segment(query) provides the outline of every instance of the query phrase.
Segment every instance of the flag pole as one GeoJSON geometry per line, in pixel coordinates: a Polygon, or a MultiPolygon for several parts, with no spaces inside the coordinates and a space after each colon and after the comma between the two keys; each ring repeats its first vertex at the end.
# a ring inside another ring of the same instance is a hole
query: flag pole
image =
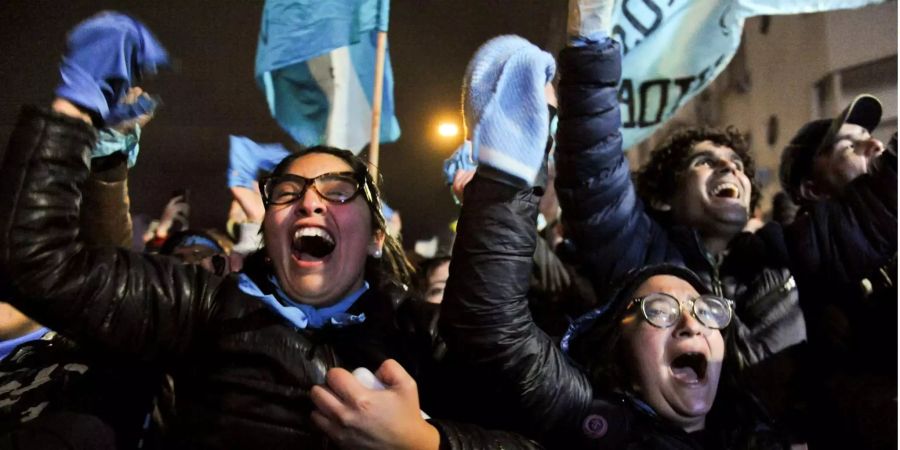
{"type": "Polygon", "coordinates": [[[369,148],[369,156],[370,172],[374,180],[378,183],[379,169],[379,152],[383,87],[385,56],[386,51],[387,31],[378,31],[377,36],[375,78],[374,83],[372,107],[371,134],[371,138],[369,148]]]}

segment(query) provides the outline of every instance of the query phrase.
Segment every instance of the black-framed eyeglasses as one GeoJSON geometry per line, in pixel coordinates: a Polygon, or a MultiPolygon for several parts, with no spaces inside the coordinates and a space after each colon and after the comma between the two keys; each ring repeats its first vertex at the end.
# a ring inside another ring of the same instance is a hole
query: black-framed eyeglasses
{"type": "MultiPolygon", "coordinates": [[[[675,297],[661,292],[647,295],[633,299],[633,303],[640,304],[642,315],[651,325],[661,328],[667,328],[673,326],[681,319],[682,303],[675,297]]],[[[702,295],[694,299],[687,300],[687,306],[695,318],[706,327],[712,329],[723,329],[729,325],[732,319],[734,305],[732,301],[712,295],[702,295]]]]}
{"type": "Polygon", "coordinates": [[[265,205],[285,205],[301,199],[309,186],[322,198],[330,202],[341,204],[351,201],[361,192],[364,181],[357,173],[350,171],[344,172],[333,172],[322,174],[313,178],[308,178],[292,174],[286,174],[260,179],[260,191],[265,205]]]}

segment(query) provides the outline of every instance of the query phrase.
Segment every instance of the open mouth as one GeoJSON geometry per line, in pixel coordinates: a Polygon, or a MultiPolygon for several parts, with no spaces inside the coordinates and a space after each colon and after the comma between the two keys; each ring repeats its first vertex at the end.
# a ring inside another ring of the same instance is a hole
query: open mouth
{"type": "Polygon", "coordinates": [[[336,246],[335,240],[328,231],[317,227],[302,227],[295,231],[292,243],[294,253],[297,258],[303,261],[317,261],[331,254],[334,250],[336,246]]]}
{"type": "Polygon", "coordinates": [[[740,191],[737,185],[729,182],[727,182],[716,185],[711,191],[712,196],[718,198],[732,199],[736,199],[740,198],[740,191]]]}
{"type": "Polygon", "coordinates": [[[682,354],[672,360],[670,366],[675,378],[683,382],[691,384],[698,383],[705,380],[708,362],[704,354],[691,352],[682,354]]]}

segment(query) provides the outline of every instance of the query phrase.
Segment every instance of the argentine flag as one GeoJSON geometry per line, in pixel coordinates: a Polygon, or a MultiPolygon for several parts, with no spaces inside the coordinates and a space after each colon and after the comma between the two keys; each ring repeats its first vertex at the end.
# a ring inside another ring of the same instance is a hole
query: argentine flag
{"type": "MultiPolygon", "coordinates": [[[[255,75],[260,88],[264,91],[271,115],[300,145],[309,146],[322,144],[350,150],[357,154],[370,142],[377,33],[388,29],[389,0],[267,0],[264,7],[257,51],[255,75]]],[[[395,142],[400,136],[399,124],[394,114],[393,91],[393,76],[389,57],[385,54],[380,142],[395,142]]]]}
{"type": "Polygon", "coordinates": [[[745,21],[752,16],[809,13],[840,9],[855,8],[883,2],[885,0],[692,0],[688,1],[658,0],[629,1],[617,0],[613,13],[611,36],[623,45],[622,81],[618,91],[621,105],[623,148],[628,149],[647,138],[677,112],[682,106],[708,86],[726,67],[738,50],[745,21]]]}

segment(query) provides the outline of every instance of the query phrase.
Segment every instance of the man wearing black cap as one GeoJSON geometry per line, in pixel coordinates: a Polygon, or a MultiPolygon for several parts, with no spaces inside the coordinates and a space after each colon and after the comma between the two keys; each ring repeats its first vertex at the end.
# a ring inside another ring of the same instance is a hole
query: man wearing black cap
{"type": "Polygon", "coordinates": [[[884,149],[883,143],[870,135],[878,125],[882,114],[881,104],[875,97],[868,95],[857,96],[841,115],[834,119],[822,119],[809,122],[800,129],[783,153],[780,175],[784,189],[792,196],[795,202],[802,205],[833,197],[838,194],[852,181],[861,175],[871,172],[884,149]]]}
{"type": "Polygon", "coordinates": [[[869,95],[859,95],[837,118],[812,121],[802,127],[784,150],[780,172],[783,187],[801,207],[795,222],[785,230],[794,274],[799,285],[801,305],[806,319],[811,360],[808,377],[810,419],[816,431],[809,444],[835,448],[877,448],[896,447],[897,440],[897,169],[896,134],[887,148],[870,135],[879,124],[882,111],[880,101],[869,95]]]}

